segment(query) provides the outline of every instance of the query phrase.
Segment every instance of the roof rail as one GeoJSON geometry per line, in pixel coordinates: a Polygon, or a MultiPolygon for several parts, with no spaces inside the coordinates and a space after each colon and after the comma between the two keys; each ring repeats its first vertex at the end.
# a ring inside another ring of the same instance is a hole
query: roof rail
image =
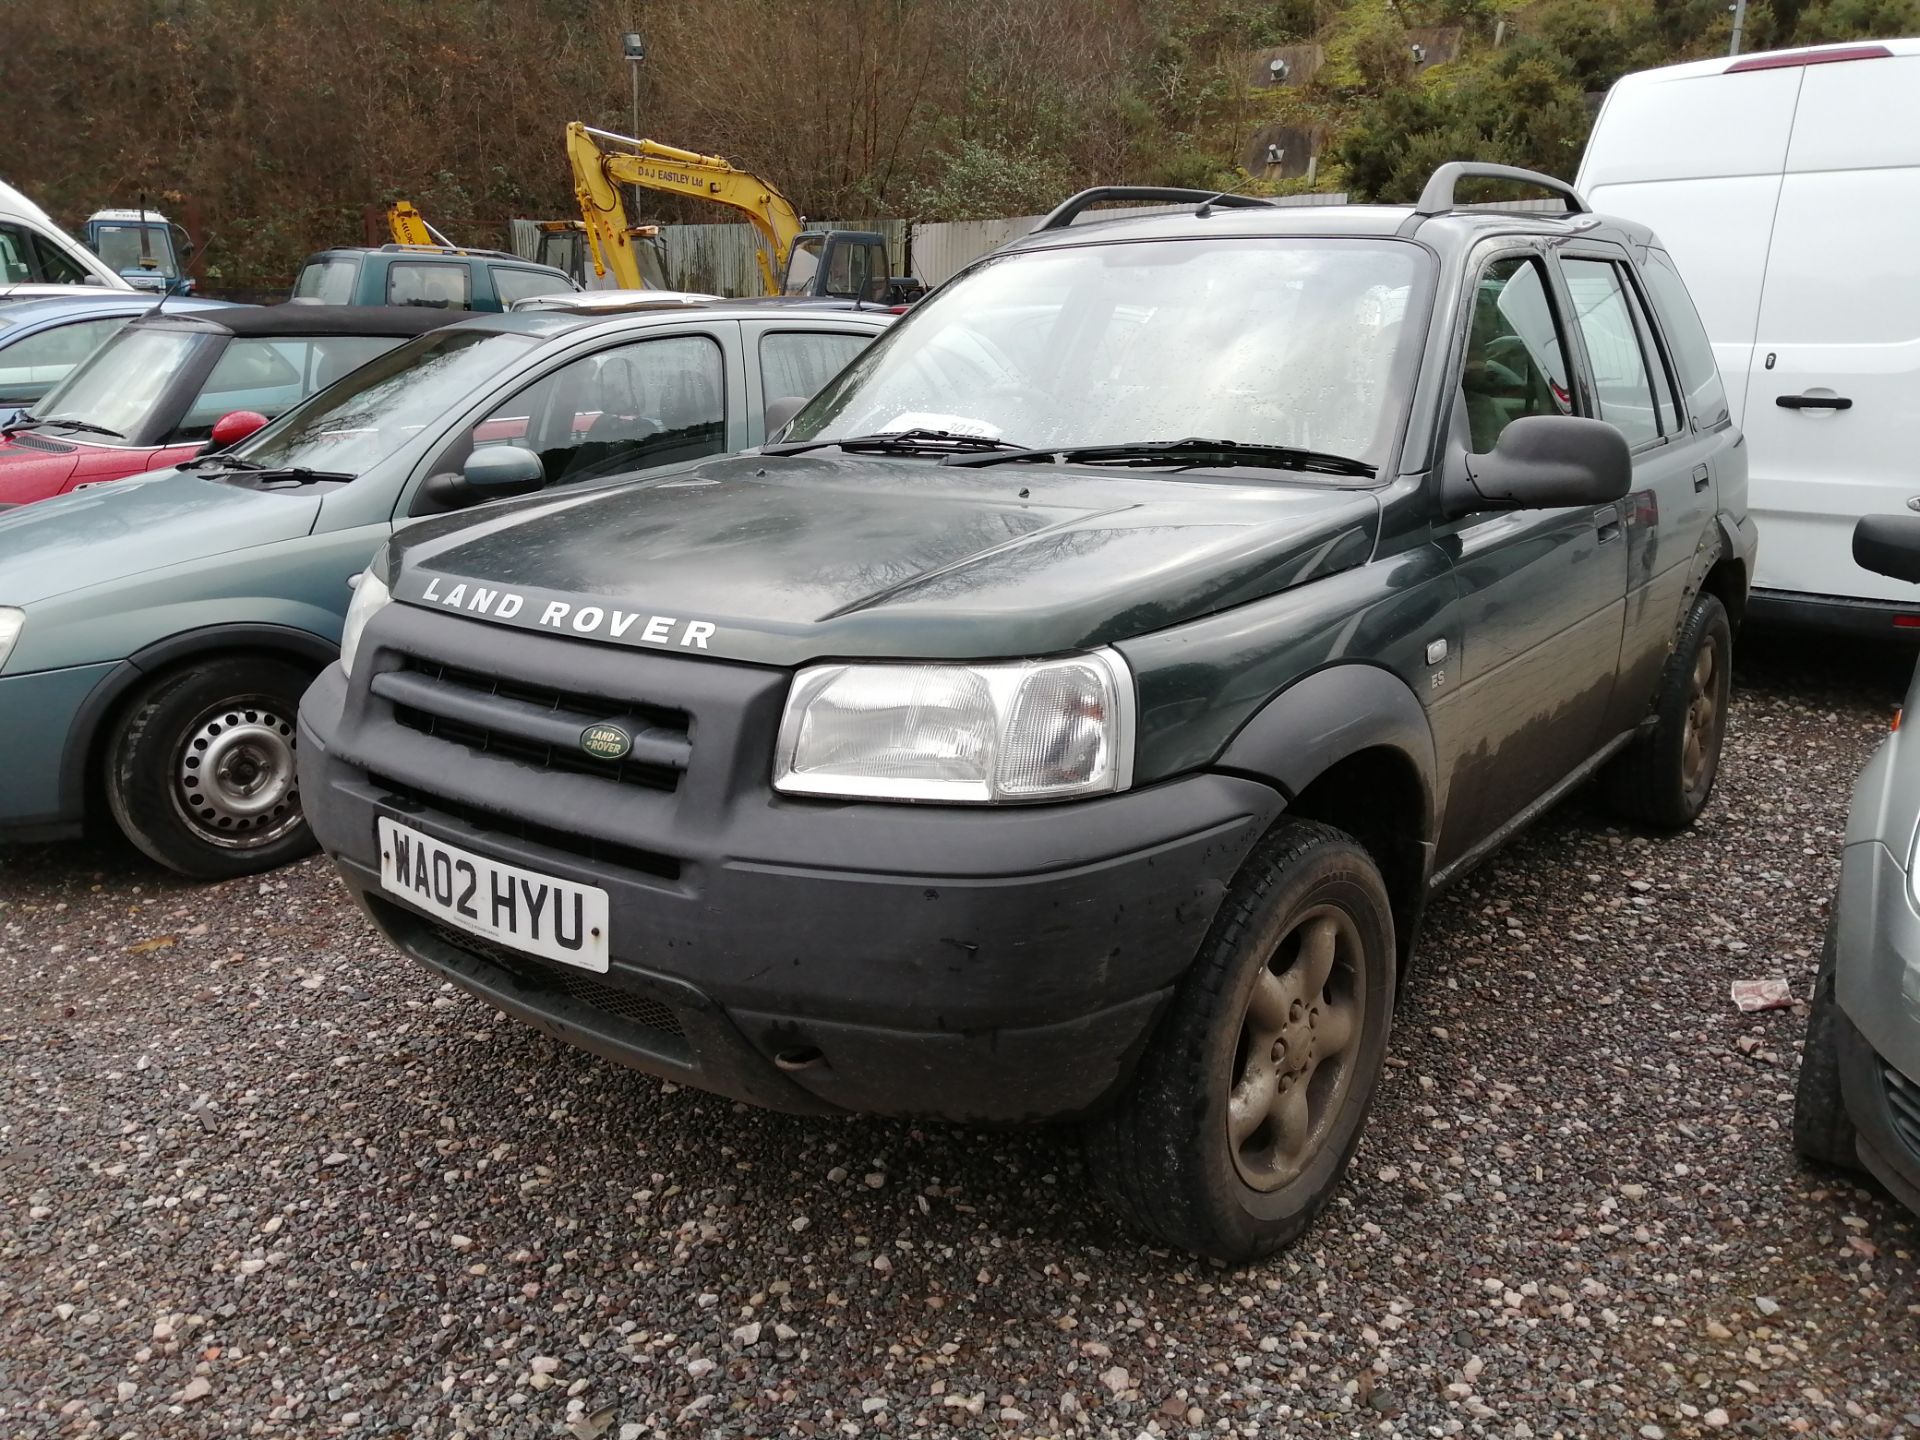
{"type": "Polygon", "coordinates": [[[1460,181],[1468,179],[1492,179],[1532,185],[1552,192],[1564,200],[1568,214],[1591,213],[1590,208],[1571,184],[1540,172],[1498,164],[1471,162],[1448,162],[1438,167],[1430,178],[1414,208],[1415,216],[1428,217],[1448,213],[1456,209],[1455,190],[1460,181]]]}
{"type": "Polygon", "coordinates": [[[1164,202],[1197,204],[1202,211],[1213,205],[1229,208],[1271,208],[1271,202],[1260,198],[1193,188],[1114,185],[1089,188],[1078,193],[1063,202],[1041,220],[1032,233],[1067,227],[1084,211],[1096,204],[1108,202],[1164,202]]]}
{"type": "Polygon", "coordinates": [[[417,244],[390,242],[377,247],[383,252],[412,253],[427,255],[470,256],[493,259],[510,260],[528,264],[537,264],[511,252],[495,249],[428,244],[417,244]]]}

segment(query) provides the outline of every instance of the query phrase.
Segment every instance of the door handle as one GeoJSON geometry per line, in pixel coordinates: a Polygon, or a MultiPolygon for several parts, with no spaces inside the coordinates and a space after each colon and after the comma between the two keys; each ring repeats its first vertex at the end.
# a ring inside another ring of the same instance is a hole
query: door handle
{"type": "Polygon", "coordinates": [[[1854,402],[1848,397],[1836,396],[1782,395],[1775,398],[1779,407],[1798,410],[1811,409],[1827,409],[1841,411],[1850,409],[1854,402]]]}
{"type": "Polygon", "coordinates": [[[1617,510],[1611,507],[1594,511],[1593,518],[1599,542],[1603,544],[1618,539],[1622,533],[1622,524],[1617,510]]]}
{"type": "Polygon", "coordinates": [[[1709,487],[1711,477],[1709,469],[1705,464],[1696,465],[1692,473],[1693,487],[1696,493],[1704,491],[1709,487]]]}

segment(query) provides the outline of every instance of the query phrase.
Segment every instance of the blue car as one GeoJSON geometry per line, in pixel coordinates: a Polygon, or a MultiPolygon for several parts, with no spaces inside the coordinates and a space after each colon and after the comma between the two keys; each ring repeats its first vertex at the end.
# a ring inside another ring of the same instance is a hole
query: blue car
{"type": "MultiPolygon", "coordinates": [[[[161,301],[151,293],[94,290],[71,298],[38,299],[0,306],[0,426],[12,421],[20,411],[27,410],[101,344],[132,319],[151,312],[161,301]]],[[[168,311],[219,309],[224,302],[174,298],[167,302],[168,311]]]]}

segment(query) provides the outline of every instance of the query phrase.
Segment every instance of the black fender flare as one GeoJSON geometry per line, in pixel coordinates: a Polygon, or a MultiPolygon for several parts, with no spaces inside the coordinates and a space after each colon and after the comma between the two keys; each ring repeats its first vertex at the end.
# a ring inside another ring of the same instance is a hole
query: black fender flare
{"type": "Polygon", "coordinates": [[[1335,763],[1364,750],[1383,747],[1404,755],[1417,773],[1424,799],[1420,843],[1433,840],[1439,795],[1436,747],[1427,713],[1409,686],[1397,674],[1375,665],[1355,662],[1339,664],[1313,672],[1274,696],[1242,726],[1217,760],[1215,768],[1242,773],[1277,785],[1290,801],[1335,763]]]}
{"type": "Polygon", "coordinates": [[[62,752],[60,783],[61,813],[76,820],[84,818],[88,772],[102,728],[125,698],[154,674],[201,655],[229,654],[236,651],[277,652],[311,666],[317,672],[338,658],[339,646],[308,630],[271,623],[232,623],[199,627],[154,641],[120,662],[90,691],[76,713],[62,752]]]}

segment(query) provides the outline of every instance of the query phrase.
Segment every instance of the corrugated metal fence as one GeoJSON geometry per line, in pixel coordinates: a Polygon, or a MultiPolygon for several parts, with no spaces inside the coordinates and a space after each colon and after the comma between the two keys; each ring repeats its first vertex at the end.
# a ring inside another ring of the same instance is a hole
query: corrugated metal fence
{"type": "MultiPolygon", "coordinates": [[[[1035,215],[1007,219],[916,224],[899,220],[810,220],[814,228],[866,230],[881,232],[897,274],[911,272],[930,286],[939,284],[977,258],[1030,232],[1043,217],[1035,215]]],[[[755,256],[759,247],[752,227],[742,223],[662,226],[668,281],[673,288],[729,296],[749,296],[764,293],[755,256]]],[[[1346,204],[1346,194],[1283,196],[1273,202],[1284,207],[1346,204]]],[[[1099,218],[1115,218],[1181,207],[1152,205],[1104,209],[1092,213],[1099,218]]]]}

